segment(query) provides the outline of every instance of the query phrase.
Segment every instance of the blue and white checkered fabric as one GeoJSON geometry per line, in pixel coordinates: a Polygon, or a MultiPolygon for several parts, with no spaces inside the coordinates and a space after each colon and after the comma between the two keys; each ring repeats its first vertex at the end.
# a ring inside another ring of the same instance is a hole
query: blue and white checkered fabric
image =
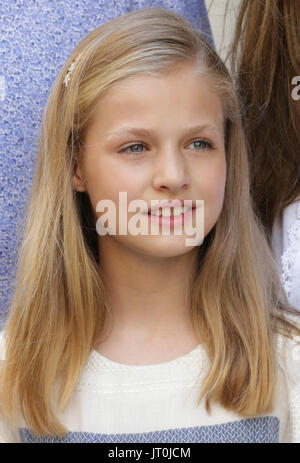
{"type": "Polygon", "coordinates": [[[27,429],[21,429],[20,432],[22,442],[29,443],[175,443],[275,443],[279,442],[279,418],[271,416],[264,416],[266,417],[251,418],[243,420],[214,425],[182,428],[142,433],[106,434],[102,434],[83,432],[69,432],[65,438],[61,439],[53,436],[38,438],[27,429]]]}

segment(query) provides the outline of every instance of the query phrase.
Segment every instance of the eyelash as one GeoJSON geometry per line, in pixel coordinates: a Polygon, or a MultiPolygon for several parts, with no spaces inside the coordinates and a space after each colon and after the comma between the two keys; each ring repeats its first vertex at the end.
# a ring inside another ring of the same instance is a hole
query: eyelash
{"type": "MultiPolygon", "coordinates": [[[[206,149],[210,149],[208,150],[214,149],[214,145],[212,143],[205,139],[195,139],[197,140],[193,140],[190,144],[198,142],[198,141],[206,143],[206,144],[208,148],[204,149],[200,149],[196,151],[206,151],[206,149]]],[[[147,147],[142,143],[135,143],[128,146],[121,150],[120,151],[120,152],[124,152],[133,146],[142,146],[147,147]]],[[[131,152],[125,153],[131,155],[132,155],[136,157],[136,155],[141,154],[144,152],[142,151],[140,152],[131,152]]]]}

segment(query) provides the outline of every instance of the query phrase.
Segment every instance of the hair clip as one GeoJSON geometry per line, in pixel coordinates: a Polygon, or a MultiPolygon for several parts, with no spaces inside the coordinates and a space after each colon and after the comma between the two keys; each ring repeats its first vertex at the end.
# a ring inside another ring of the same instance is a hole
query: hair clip
{"type": "Polygon", "coordinates": [[[82,53],[78,53],[80,54],[74,59],[72,63],[68,69],[65,77],[63,83],[64,81],[65,86],[67,87],[69,80],[70,80],[73,73],[75,67],[77,63],[82,55],[82,53]]]}

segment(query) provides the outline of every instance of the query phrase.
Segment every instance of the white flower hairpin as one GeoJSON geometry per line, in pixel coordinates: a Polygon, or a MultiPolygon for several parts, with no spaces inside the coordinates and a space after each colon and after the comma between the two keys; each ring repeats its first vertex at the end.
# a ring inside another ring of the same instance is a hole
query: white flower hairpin
{"type": "Polygon", "coordinates": [[[64,82],[65,86],[67,87],[69,80],[70,80],[75,68],[77,63],[82,55],[82,53],[79,53],[77,57],[73,61],[69,68],[68,69],[63,82],[64,82]]]}

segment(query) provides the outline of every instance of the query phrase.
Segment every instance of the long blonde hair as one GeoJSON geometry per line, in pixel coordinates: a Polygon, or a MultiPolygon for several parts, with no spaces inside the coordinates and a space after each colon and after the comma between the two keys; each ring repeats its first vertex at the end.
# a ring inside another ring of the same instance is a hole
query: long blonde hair
{"type": "Polygon", "coordinates": [[[73,191],[72,180],[75,166],[80,160],[84,138],[96,102],[106,89],[131,75],[161,75],[177,63],[193,63],[201,75],[221,97],[225,116],[227,176],[224,205],[217,223],[199,248],[197,265],[190,283],[190,303],[192,319],[201,342],[213,364],[199,395],[199,400],[206,395],[206,407],[209,412],[211,399],[246,417],[267,411],[273,408],[276,364],[275,360],[274,333],[281,331],[290,336],[292,331],[300,333],[284,315],[289,313],[299,314],[289,306],[282,289],[262,228],[253,211],[249,194],[248,168],[246,146],[241,124],[239,103],[227,69],[211,47],[186,20],[172,12],[160,9],[144,9],[129,13],[103,24],[82,40],[70,56],[55,81],[46,105],[35,173],[19,257],[16,288],[5,329],[6,357],[1,371],[0,400],[3,417],[16,427],[20,412],[35,435],[52,434],[63,436],[67,431],[57,418],[57,412],[64,409],[90,353],[103,333],[104,323],[110,312],[105,295],[105,284],[99,267],[96,228],[88,195],[73,191]],[[72,61],[82,53],[67,87],[62,82],[72,61]]]}

